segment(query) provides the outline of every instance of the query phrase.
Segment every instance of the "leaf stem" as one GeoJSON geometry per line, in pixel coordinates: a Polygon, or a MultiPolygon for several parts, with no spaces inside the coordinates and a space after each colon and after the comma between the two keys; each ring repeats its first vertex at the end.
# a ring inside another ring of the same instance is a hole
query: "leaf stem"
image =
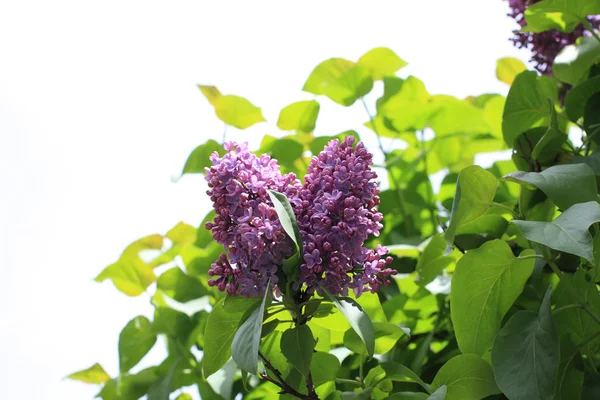
{"type": "Polygon", "coordinates": [[[544,256],[537,254],[533,254],[535,255],[530,255],[520,256],[517,258],[522,259],[533,259],[531,258],[537,259],[541,259],[546,260],[544,256]]]}
{"type": "Polygon", "coordinates": [[[365,356],[361,354],[361,356],[359,368],[359,374],[360,384],[362,388],[365,388],[364,377],[364,366],[365,356]]]}
{"type": "Polygon", "coordinates": [[[583,308],[581,304],[571,304],[552,310],[552,314],[555,315],[565,310],[571,309],[574,308],[583,308]]]}
{"type": "Polygon", "coordinates": [[[362,385],[359,381],[350,379],[336,378],[335,381],[336,383],[349,384],[355,385],[359,387],[363,386],[362,385]]]}
{"type": "Polygon", "coordinates": [[[505,210],[509,211],[513,216],[514,218],[518,218],[519,216],[517,212],[509,207],[497,202],[493,202],[492,205],[495,207],[505,210]]]}

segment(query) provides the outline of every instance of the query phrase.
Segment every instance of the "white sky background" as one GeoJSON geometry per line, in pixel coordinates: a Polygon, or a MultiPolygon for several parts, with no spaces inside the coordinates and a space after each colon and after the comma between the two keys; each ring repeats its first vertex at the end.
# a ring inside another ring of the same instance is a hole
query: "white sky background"
{"type": "MultiPolygon", "coordinates": [[[[190,150],[210,137],[220,140],[224,127],[195,85],[200,83],[217,85],[223,94],[240,94],[262,108],[269,122],[240,133],[230,128],[228,138],[259,141],[262,133],[275,133],[278,110],[291,102],[313,97],[300,91],[305,79],[317,63],[334,56],[355,60],[371,47],[388,46],[410,63],[399,75],[414,74],[424,81],[431,93],[446,93],[461,97],[488,92],[506,93],[507,87],[495,79],[495,60],[506,55],[526,60],[529,54],[515,50],[507,39],[516,25],[506,17],[507,3],[501,0],[341,1],[167,1],[5,1],[0,1],[0,379],[3,398],[90,400],[98,388],[60,379],[74,371],[99,362],[113,375],[117,372],[117,341],[119,332],[131,317],[151,313],[147,297],[127,298],[109,283],[97,284],[92,280],[103,267],[114,261],[129,242],[151,233],[164,233],[180,220],[197,225],[210,207],[201,175],[187,176],[174,185],[169,178],[178,175],[190,150]]],[[[344,109],[323,98],[317,134],[335,134],[350,128],[358,129],[369,144],[374,137],[360,126],[367,119],[361,106],[344,109]]],[[[159,363],[161,353],[149,357],[159,363]]]]}

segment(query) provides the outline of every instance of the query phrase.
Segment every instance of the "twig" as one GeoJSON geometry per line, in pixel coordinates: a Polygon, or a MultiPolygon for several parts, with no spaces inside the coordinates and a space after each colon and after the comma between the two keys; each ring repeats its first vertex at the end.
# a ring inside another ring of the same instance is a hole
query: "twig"
{"type": "Polygon", "coordinates": [[[317,397],[310,397],[299,392],[289,385],[284,379],[281,374],[270,362],[259,350],[259,355],[263,361],[264,365],[269,370],[274,374],[278,381],[268,376],[267,374],[261,375],[261,378],[270,382],[276,385],[282,389],[285,393],[290,394],[304,400],[312,400],[317,397]]]}

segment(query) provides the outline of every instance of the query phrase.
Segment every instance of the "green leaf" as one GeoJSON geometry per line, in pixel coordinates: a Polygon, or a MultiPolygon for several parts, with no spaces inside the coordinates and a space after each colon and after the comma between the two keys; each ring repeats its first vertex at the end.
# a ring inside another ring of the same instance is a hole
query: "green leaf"
{"type": "Polygon", "coordinates": [[[515,58],[510,57],[506,57],[498,60],[496,66],[496,75],[497,79],[509,85],[511,85],[517,75],[527,69],[523,62],[515,58]]]}
{"type": "Polygon", "coordinates": [[[231,355],[231,346],[232,342],[245,313],[258,305],[258,299],[239,297],[227,297],[216,303],[207,320],[204,337],[204,355],[202,361],[204,377],[208,377],[220,369],[229,359],[231,355]]]}
{"type": "Polygon", "coordinates": [[[446,244],[452,247],[455,234],[458,227],[473,221],[487,212],[492,205],[498,184],[496,177],[491,173],[478,166],[474,165],[463,169],[459,174],[456,187],[456,191],[453,203],[451,216],[449,225],[445,233],[446,244]]]}
{"type": "Polygon", "coordinates": [[[417,383],[422,387],[429,393],[431,393],[430,389],[430,385],[426,384],[420,377],[407,367],[401,364],[393,362],[385,362],[381,364],[381,367],[385,373],[385,378],[393,381],[400,382],[417,383]]]}
{"type": "Polygon", "coordinates": [[[312,355],[312,359],[310,367],[310,371],[313,379],[314,386],[317,387],[326,382],[334,382],[340,367],[340,363],[337,357],[332,354],[317,351],[312,355]]]}
{"type": "Polygon", "coordinates": [[[534,4],[529,5],[524,14],[527,25],[522,31],[531,32],[541,32],[555,29],[564,32],[572,32],[587,16],[592,15],[600,14],[600,1],[596,0],[544,0],[534,4]]]}
{"type": "Polygon", "coordinates": [[[179,267],[173,267],[159,276],[157,283],[157,289],[161,290],[171,298],[179,302],[184,303],[207,295],[208,293],[202,283],[198,280],[185,274],[179,267]]]}
{"type": "Polygon", "coordinates": [[[357,392],[342,392],[341,395],[341,400],[369,400],[372,398],[371,395],[373,388],[367,388],[357,392]]]}
{"type": "MultiPolygon", "coordinates": [[[[523,259],[515,257],[507,243],[501,240],[495,240],[484,243],[480,248],[469,251],[457,262],[451,285],[450,303],[451,307],[451,316],[460,350],[464,353],[471,353],[482,355],[490,348],[496,335],[500,329],[502,319],[523,290],[526,282],[533,270],[534,259],[523,259]]],[[[522,254],[534,253],[529,250],[522,254]]]]}
{"type": "Polygon", "coordinates": [[[358,64],[366,68],[370,73],[373,80],[381,80],[384,76],[393,75],[402,68],[408,65],[408,63],[395,54],[390,48],[381,47],[370,50],[358,59],[358,64]]]}
{"type": "Polygon", "coordinates": [[[567,135],[562,132],[559,127],[556,111],[552,100],[548,98],[550,114],[550,125],[545,133],[536,144],[531,154],[534,160],[539,160],[540,156],[547,154],[546,149],[551,148],[549,149],[560,147],[568,139],[567,135]]]}
{"type": "Polygon", "coordinates": [[[463,354],[455,357],[445,363],[437,373],[431,385],[431,390],[435,391],[439,388],[445,385],[447,388],[446,400],[479,400],[491,395],[501,393],[494,379],[494,373],[491,366],[479,357],[473,354],[463,354]]]}
{"type": "Polygon", "coordinates": [[[433,281],[437,276],[441,274],[444,269],[450,266],[453,262],[452,258],[444,255],[446,248],[445,238],[440,234],[435,234],[424,249],[418,260],[416,268],[419,275],[418,281],[419,286],[424,286],[433,281]]]}
{"type": "Polygon", "coordinates": [[[145,316],[138,316],[128,322],[119,335],[118,351],[119,349],[119,369],[121,373],[127,372],[139,362],[150,350],[156,342],[157,338],[156,334],[153,329],[152,324],[145,316]]]}
{"type": "Polygon", "coordinates": [[[502,129],[504,139],[507,145],[512,147],[515,140],[521,133],[535,127],[543,126],[547,126],[549,122],[549,115],[547,109],[547,98],[549,97],[556,103],[556,86],[553,81],[546,77],[538,77],[536,73],[531,71],[525,71],[516,76],[507,96],[503,116],[502,129]]]}
{"type": "Polygon", "coordinates": [[[66,377],[68,379],[80,381],[85,383],[94,384],[101,384],[106,382],[111,379],[100,364],[97,363],[92,366],[86,369],[73,373],[66,377]]]}
{"type": "Polygon", "coordinates": [[[553,64],[553,72],[556,78],[563,82],[568,83],[572,85],[576,85],[587,79],[590,69],[600,58],[600,43],[593,37],[582,36],[577,40],[576,44],[564,47],[556,57],[553,64]]]}
{"type": "Polygon", "coordinates": [[[196,241],[197,230],[194,226],[187,224],[183,222],[179,222],[176,226],[169,230],[165,236],[167,238],[171,240],[175,244],[192,244],[196,241]]]}
{"type": "MultiPolygon", "coordinates": [[[[581,296],[587,298],[589,306],[597,315],[600,315],[600,295],[595,286],[590,284],[592,277],[588,276],[586,272],[583,268],[578,268],[574,275],[567,275],[557,286],[553,297],[558,308],[573,304],[579,304],[579,299],[575,297],[569,287],[570,286],[581,296]]],[[[560,312],[554,317],[560,333],[564,335],[568,335],[576,345],[580,345],[600,331],[600,325],[584,310],[580,308],[560,312]]],[[[595,354],[600,346],[600,336],[598,338],[586,344],[583,349],[588,355],[595,354]]]]}
{"type": "Polygon", "coordinates": [[[517,225],[524,237],[530,240],[544,245],[556,250],[580,256],[594,263],[593,248],[592,238],[587,229],[594,223],[600,221],[600,205],[595,201],[591,201],[584,203],[576,204],[564,211],[561,215],[551,222],[527,221],[513,220],[511,222],[517,225]]]}
{"type": "Polygon", "coordinates": [[[294,164],[297,160],[301,158],[304,150],[304,146],[296,140],[289,138],[282,138],[274,142],[271,147],[271,156],[279,161],[280,165],[284,166],[290,169],[294,169],[294,164]]]}
{"type": "Polygon", "coordinates": [[[331,58],[321,63],[313,70],[305,83],[303,90],[316,95],[325,95],[335,102],[344,106],[350,106],[358,99],[362,97],[371,91],[373,85],[373,81],[369,72],[367,69],[351,61],[340,58],[331,58]]]}
{"type": "MultiPolygon", "coordinates": [[[[581,399],[581,393],[584,380],[583,367],[579,350],[575,344],[569,339],[568,335],[561,336],[560,343],[560,361],[557,380],[554,397],[554,400],[560,400],[581,399]]],[[[559,328],[562,324],[557,317],[564,313],[560,312],[555,318],[559,328]]]]}
{"type": "Polygon", "coordinates": [[[431,96],[426,89],[424,83],[414,76],[409,76],[406,80],[402,82],[400,89],[394,94],[389,97],[385,102],[381,104],[379,112],[386,118],[389,119],[394,128],[398,132],[403,132],[409,130],[421,130],[425,128],[429,120],[436,110],[436,107],[431,102],[431,96]]]}
{"type": "Polygon", "coordinates": [[[426,399],[429,400],[442,400],[446,399],[447,389],[448,388],[444,385],[439,388],[426,399]]]}
{"type": "Polygon", "coordinates": [[[262,327],[264,315],[265,305],[270,295],[271,291],[269,282],[260,306],[253,311],[248,318],[239,328],[235,334],[232,344],[231,349],[232,358],[239,367],[252,374],[256,374],[258,363],[258,352],[259,352],[262,327]]]}
{"type": "Polygon", "coordinates": [[[186,393],[183,393],[181,394],[174,399],[176,400],[193,400],[192,396],[191,395],[186,393]]]}
{"type": "Polygon", "coordinates": [[[95,279],[98,283],[107,279],[111,279],[116,288],[128,296],[137,296],[145,292],[148,287],[157,279],[151,267],[139,257],[139,253],[143,250],[158,250],[162,248],[163,244],[163,239],[162,235],[154,235],[150,235],[135,241],[124,250],[117,262],[110,265],[103,270],[95,279]]]}
{"type": "Polygon", "coordinates": [[[281,343],[282,332],[278,331],[274,331],[271,335],[267,336],[263,341],[261,345],[261,352],[270,362],[284,377],[288,375],[290,371],[293,367],[282,352],[281,343]]]}
{"type": "MultiPolygon", "coordinates": [[[[303,247],[302,238],[297,223],[296,217],[292,207],[287,197],[283,194],[269,189],[268,193],[271,200],[277,213],[282,226],[295,245],[297,254],[299,255],[303,247]]],[[[298,271],[298,267],[297,263],[288,263],[284,265],[284,271],[291,282],[297,280],[298,271]]]]}
{"type": "Polygon", "coordinates": [[[313,351],[315,343],[311,330],[307,325],[303,324],[287,330],[283,334],[281,340],[281,350],[287,359],[303,376],[307,377],[310,370],[313,351]]]}
{"type": "Polygon", "coordinates": [[[565,98],[565,104],[566,112],[570,119],[570,120],[575,122],[584,115],[586,104],[591,97],[597,93],[600,93],[600,76],[596,76],[576,86],[568,92],[565,98]]]}
{"type": "Polygon", "coordinates": [[[539,313],[528,311],[520,311],[513,315],[499,333],[492,348],[491,358],[497,384],[506,396],[512,400],[547,399],[552,399],[555,389],[560,359],[560,346],[558,332],[552,316],[550,305],[551,286],[549,287],[542,302],[539,313]]]}
{"type": "Polygon", "coordinates": [[[429,395],[425,393],[421,392],[397,392],[390,395],[390,396],[385,399],[389,400],[425,400],[429,399],[429,395]]]}
{"type": "Polygon", "coordinates": [[[595,176],[593,170],[585,164],[568,164],[566,165],[557,165],[549,168],[541,172],[524,172],[520,171],[509,174],[502,178],[502,180],[523,184],[528,184],[540,189],[562,209],[565,210],[576,204],[595,200],[597,196],[597,189],[595,176]]]}
{"type": "Polygon", "coordinates": [[[173,379],[174,374],[178,364],[179,364],[179,359],[172,364],[167,374],[158,381],[153,384],[148,394],[147,400],[169,400],[170,395],[171,391],[171,386],[173,379]]]}
{"type": "MultiPolygon", "coordinates": [[[[384,354],[390,351],[401,337],[405,335],[405,331],[400,326],[386,322],[373,321],[375,342],[374,353],[377,354],[384,354]]],[[[367,353],[366,347],[354,329],[350,329],[345,332],[343,341],[346,347],[356,353],[366,355],[367,353]]]]}
{"type": "Polygon", "coordinates": [[[372,357],[374,353],[375,343],[375,330],[371,321],[367,314],[363,310],[361,306],[354,300],[348,297],[340,298],[333,297],[331,294],[324,290],[325,294],[325,298],[332,302],[336,307],[344,316],[354,330],[365,344],[369,357],[372,357]]]}
{"type": "Polygon", "coordinates": [[[313,132],[315,128],[320,108],[320,104],[314,100],[309,100],[305,101],[301,101],[290,104],[281,110],[277,124],[278,127],[283,130],[295,130],[303,132],[313,132]]]}
{"type": "Polygon", "coordinates": [[[214,140],[210,139],[204,143],[195,148],[188,157],[185,163],[182,171],[182,175],[187,174],[204,173],[206,167],[210,167],[212,163],[209,157],[213,153],[222,150],[222,146],[214,140]]]}

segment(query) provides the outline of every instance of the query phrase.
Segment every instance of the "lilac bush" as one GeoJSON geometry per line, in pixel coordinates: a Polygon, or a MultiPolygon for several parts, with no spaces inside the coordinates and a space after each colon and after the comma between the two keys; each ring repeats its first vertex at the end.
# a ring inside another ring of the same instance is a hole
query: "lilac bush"
{"type": "MultiPolygon", "coordinates": [[[[516,47],[529,49],[532,53],[532,57],[530,61],[534,63],[535,69],[544,74],[548,75],[552,74],[552,66],[555,58],[560,51],[565,47],[575,43],[578,38],[584,35],[591,35],[580,23],[572,32],[568,33],[561,32],[557,30],[550,30],[538,33],[526,32],[519,30],[513,31],[514,35],[511,40],[516,47]]],[[[527,7],[533,4],[537,3],[542,0],[508,0],[510,11],[508,15],[518,23],[521,29],[526,25],[524,14],[527,7]]],[[[597,17],[589,17],[588,19],[595,30],[600,26],[600,19],[597,17]]]]}
{"type": "Polygon", "coordinates": [[[360,142],[353,148],[354,137],[348,137],[341,143],[333,139],[319,155],[311,159],[303,186],[293,173],[282,175],[276,160],[264,154],[259,158],[248,150],[247,144],[225,143],[227,152],[222,158],[216,152],[211,155],[212,167],[205,169],[209,188],[208,192],[217,215],[214,221],[206,224],[216,241],[223,245],[226,250],[211,267],[209,285],[215,286],[231,295],[257,296],[263,294],[270,279],[274,287],[278,280],[276,273],[285,259],[293,254],[293,244],[282,227],[267,191],[275,190],[286,195],[295,211],[303,242],[299,284],[306,284],[308,293],[321,292],[323,288],[335,295],[347,295],[349,287],[358,295],[366,291],[375,292],[395,271],[388,267],[392,259],[385,256],[387,249],[378,245],[375,251],[363,246],[369,235],[378,235],[383,217],[375,208],[379,203],[376,173],[371,170],[372,156],[360,142]]]}

